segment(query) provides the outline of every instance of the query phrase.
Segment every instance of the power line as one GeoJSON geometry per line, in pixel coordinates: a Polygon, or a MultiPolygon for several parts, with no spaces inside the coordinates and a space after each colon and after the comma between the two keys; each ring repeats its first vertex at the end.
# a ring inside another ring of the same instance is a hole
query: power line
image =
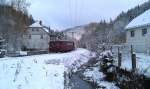
{"type": "Polygon", "coordinates": [[[75,18],[74,22],[75,20],[75,25],[77,25],[77,20],[78,10],[78,6],[76,5],[78,5],[77,1],[79,0],[75,0],[75,15],[74,20],[75,18]]]}
{"type": "Polygon", "coordinates": [[[77,25],[82,21],[79,19],[83,19],[81,17],[83,16],[84,10],[84,0],[79,0],[81,1],[75,0],[69,0],[69,1],[68,5],[69,3],[68,7],[69,5],[68,12],[68,18],[70,19],[70,23],[71,27],[73,25],[77,25]]]}
{"type": "Polygon", "coordinates": [[[70,20],[70,24],[71,26],[73,21],[72,10],[72,0],[69,0],[69,6],[68,4],[69,8],[68,7],[69,11],[69,17],[68,17],[70,20]]]}
{"type": "Polygon", "coordinates": [[[82,1],[81,4],[81,9],[80,9],[81,11],[80,16],[80,20],[82,17],[82,20],[84,20],[83,15],[84,14],[85,2],[84,0],[80,0],[82,1]]]}
{"type": "Polygon", "coordinates": [[[84,10],[84,0],[80,0],[80,3],[78,3],[78,9],[77,22],[79,25],[81,23],[81,19],[84,19],[82,18],[81,18],[83,14],[84,10]]]}

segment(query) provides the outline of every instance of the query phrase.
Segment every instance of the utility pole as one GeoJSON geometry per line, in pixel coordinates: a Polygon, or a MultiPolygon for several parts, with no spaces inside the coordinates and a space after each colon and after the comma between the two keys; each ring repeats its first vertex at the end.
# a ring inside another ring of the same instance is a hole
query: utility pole
{"type": "Polygon", "coordinates": [[[66,40],[68,40],[67,35],[67,33],[65,32],[63,33],[65,37],[63,38],[66,40]]]}
{"type": "Polygon", "coordinates": [[[71,32],[72,38],[73,40],[74,37],[74,33],[76,32],[71,32]]]}
{"type": "Polygon", "coordinates": [[[122,58],[122,53],[120,52],[120,48],[118,46],[118,67],[120,70],[122,58]]]}
{"type": "Polygon", "coordinates": [[[51,29],[52,28],[48,27],[48,31],[49,39],[49,43],[51,40],[51,36],[52,34],[51,29]]]}
{"type": "Polygon", "coordinates": [[[76,47],[75,34],[74,36],[75,32],[71,32],[72,39],[75,45],[75,49],[76,47]]]}

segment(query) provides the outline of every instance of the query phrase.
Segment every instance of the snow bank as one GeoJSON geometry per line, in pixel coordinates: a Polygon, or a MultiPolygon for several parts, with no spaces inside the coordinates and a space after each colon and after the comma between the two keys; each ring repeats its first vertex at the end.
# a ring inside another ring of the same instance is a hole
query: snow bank
{"type": "Polygon", "coordinates": [[[83,49],[77,49],[77,50],[67,53],[51,54],[47,54],[31,56],[21,57],[11,57],[1,58],[0,61],[0,85],[1,83],[0,89],[64,89],[64,71],[67,71],[68,68],[72,67],[72,64],[74,64],[76,69],[78,67],[81,65],[86,62],[93,56],[90,51],[83,49]]]}
{"type": "Polygon", "coordinates": [[[102,88],[103,89],[121,89],[119,88],[113,83],[105,81],[101,81],[97,84],[100,84],[98,85],[102,87],[100,89],[102,88]],[[103,87],[104,87],[105,88],[103,88],[103,87]]]}
{"type": "Polygon", "coordinates": [[[59,64],[63,63],[65,67],[74,71],[78,70],[76,69],[78,68],[85,63],[88,62],[89,59],[93,57],[95,57],[95,53],[93,53],[87,50],[79,48],[77,51],[73,51],[69,53],[59,54],[54,54],[49,57],[51,58],[44,61],[48,64],[51,63],[49,64],[53,63],[55,64],[59,64]]]}

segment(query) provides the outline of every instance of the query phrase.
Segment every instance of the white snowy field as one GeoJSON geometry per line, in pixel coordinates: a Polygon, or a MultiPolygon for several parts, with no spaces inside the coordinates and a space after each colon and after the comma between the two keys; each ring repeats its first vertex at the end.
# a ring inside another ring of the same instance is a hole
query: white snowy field
{"type": "Polygon", "coordinates": [[[90,52],[90,51],[83,49],[77,49],[77,50],[70,52],[66,53],[50,54],[37,55],[33,56],[19,57],[12,57],[0,58],[0,89],[64,89],[64,72],[70,70],[68,69],[72,69],[76,70],[81,65],[85,63],[92,57],[94,57],[93,53],[90,52]]]}

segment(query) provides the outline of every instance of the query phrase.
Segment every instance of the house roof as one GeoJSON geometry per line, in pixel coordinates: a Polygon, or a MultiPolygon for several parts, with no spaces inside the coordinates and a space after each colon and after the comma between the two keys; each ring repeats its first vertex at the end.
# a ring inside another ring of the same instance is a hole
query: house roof
{"type": "Polygon", "coordinates": [[[36,22],[32,24],[29,26],[27,27],[32,28],[41,28],[48,33],[49,33],[48,27],[45,26],[41,24],[40,25],[40,21],[36,21],[36,22]]]}
{"type": "Polygon", "coordinates": [[[33,27],[44,27],[39,23],[41,22],[37,21],[36,22],[32,24],[29,26],[27,26],[32,28],[33,27]]]}
{"type": "Polygon", "coordinates": [[[126,29],[130,29],[144,26],[150,25],[150,9],[146,11],[145,12],[134,19],[124,28],[126,29]]]}
{"type": "Polygon", "coordinates": [[[45,28],[42,29],[47,32],[48,34],[49,32],[49,30],[45,28]]]}

